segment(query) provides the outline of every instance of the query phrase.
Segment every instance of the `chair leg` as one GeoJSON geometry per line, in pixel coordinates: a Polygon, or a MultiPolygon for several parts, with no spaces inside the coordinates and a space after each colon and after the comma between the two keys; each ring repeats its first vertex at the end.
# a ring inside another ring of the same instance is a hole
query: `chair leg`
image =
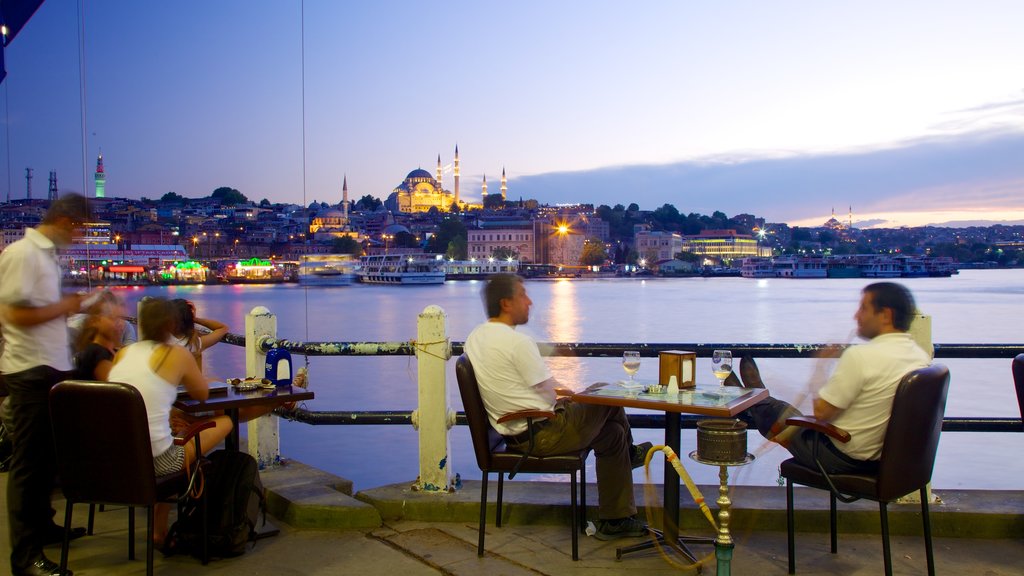
{"type": "Polygon", "coordinates": [[[831,553],[836,554],[837,552],[837,541],[838,537],[837,522],[837,500],[834,493],[830,492],[830,547],[831,553]]]}
{"type": "MultiPolygon", "coordinates": [[[[154,566],[154,544],[153,540],[155,528],[155,514],[154,505],[146,506],[147,514],[147,531],[146,572],[147,576],[153,576],[154,566]]],[[[131,514],[134,516],[134,512],[131,514]]]]}
{"type": "Polygon", "coordinates": [[[920,488],[920,495],[922,506],[922,514],[928,572],[928,576],[934,576],[935,572],[932,537],[931,536],[930,518],[928,496],[926,487],[920,488]]]}
{"type": "Polygon", "coordinates": [[[132,506],[128,506],[128,533],[129,537],[128,544],[128,556],[129,560],[135,560],[135,508],[132,506]]]}
{"type": "Polygon", "coordinates": [[[883,557],[886,576],[892,576],[891,551],[890,547],[889,530],[887,514],[887,502],[879,502],[883,548],[883,557]]]}
{"type": "Polygon", "coordinates": [[[795,574],[795,530],[794,523],[795,519],[794,508],[794,494],[792,481],[787,478],[786,490],[787,500],[787,528],[788,550],[788,574],[795,574]]]}
{"type": "Polygon", "coordinates": [[[587,486],[585,469],[585,462],[580,471],[580,479],[581,483],[580,488],[580,524],[579,529],[581,532],[585,532],[587,527],[587,515],[586,494],[587,486]]]}
{"type": "Polygon", "coordinates": [[[487,471],[483,471],[482,476],[481,492],[480,513],[478,544],[478,556],[483,556],[484,552],[484,548],[486,521],[487,491],[488,493],[488,479],[489,475],[487,471]]]}
{"type": "Polygon", "coordinates": [[[91,536],[94,534],[94,523],[96,508],[96,504],[90,504],[89,509],[87,527],[87,534],[91,536]]]}
{"type": "Polygon", "coordinates": [[[62,544],[60,563],[60,573],[66,573],[68,561],[70,537],[71,524],[73,505],[72,501],[68,500],[66,503],[64,525],[64,534],[62,544]]]}
{"type": "Polygon", "coordinates": [[[503,491],[504,472],[499,472],[498,475],[497,502],[496,500],[496,527],[501,527],[502,523],[502,513],[503,491]]]}
{"type": "Polygon", "coordinates": [[[202,525],[202,563],[204,566],[208,564],[209,560],[208,542],[209,538],[208,529],[208,506],[207,491],[204,489],[200,497],[200,502],[202,525]]]}
{"type": "Polygon", "coordinates": [[[578,515],[577,482],[576,471],[570,473],[571,479],[571,529],[572,551],[572,558],[575,562],[579,559],[578,550],[578,544],[579,532],[577,528],[578,515]]]}

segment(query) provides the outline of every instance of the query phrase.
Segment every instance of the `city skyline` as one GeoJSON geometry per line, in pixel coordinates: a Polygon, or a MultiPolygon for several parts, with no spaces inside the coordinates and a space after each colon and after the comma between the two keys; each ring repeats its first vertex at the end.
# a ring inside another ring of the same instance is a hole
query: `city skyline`
{"type": "Polygon", "coordinates": [[[86,4],[80,19],[78,1],[47,0],[5,51],[8,76],[0,92],[5,108],[0,187],[13,198],[24,198],[24,167],[35,169],[34,197],[45,197],[45,173],[57,169],[61,191],[93,191],[92,173],[100,149],[105,157],[107,196],[158,198],[168,191],[195,198],[227,185],[258,201],[337,204],[346,175],[352,200],[368,194],[384,199],[411,169],[434,170],[438,153],[446,167],[444,187],[451,190],[454,147],[459,145],[463,197],[479,199],[482,177],[508,171],[509,199],[534,198],[543,203],[638,204],[646,210],[672,203],[683,212],[753,213],[773,221],[815,225],[852,207],[856,226],[1024,220],[1024,84],[1017,69],[1024,47],[1014,28],[1024,9],[1014,2],[864,3],[845,7],[796,2],[692,6],[670,3],[623,5],[612,2],[521,3],[509,6],[454,2],[437,6],[406,2],[372,3],[183,2],[165,6],[113,1],[86,4]]]}

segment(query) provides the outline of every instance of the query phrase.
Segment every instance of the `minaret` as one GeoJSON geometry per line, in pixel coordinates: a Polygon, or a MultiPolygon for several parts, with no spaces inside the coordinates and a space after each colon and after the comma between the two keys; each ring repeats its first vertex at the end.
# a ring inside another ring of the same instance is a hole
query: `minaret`
{"type": "Polygon", "coordinates": [[[501,196],[503,201],[507,200],[506,199],[507,191],[507,184],[505,170],[504,166],[502,171],[501,186],[501,196]]]}
{"type": "Polygon", "coordinates": [[[487,187],[486,174],[483,175],[482,192],[482,199],[486,201],[487,194],[488,196],[487,187]]]}
{"type": "Polygon", "coordinates": [[[29,201],[32,199],[32,187],[33,169],[26,167],[26,197],[29,201]]]}
{"type": "Polygon", "coordinates": [[[852,205],[849,206],[848,221],[848,228],[852,229],[852,205]]]}
{"type": "Polygon", "coordinates": [[[49,175],[48,188],[48,200],[52,202],[53,201],[57,200],[58,196],[57,179],[57,174],[55,170],[51,170],[49,175]]]}
{"type": "Polygon", "coordinates": [[[459,184],[460,180],[459,159],[458,147],[456,143],[455,152],[453,173],[454,179],[454,202],[458,205],[460,201],[460,191],[459,184]]]}
{"type": "Polygon", "coordinates": [[[98,156],[96,172],[95,173],[95,198],[105,198],[105,177],[102,153],[101,151],[98,156]]]}
{"type": "Polygon", "coordinates": [[[441,159],[440,154],[438,154],[437,160],[436,179],[439,193],[442,189],[442,170],[441,159]]]}
{"type": "Polygon", "coordinates": [[[347,225],[349,219],[348,215],[349,205],[349,200],[347,184],[347,174],[343,178],[343,216],[345,225],[347,225]]]}

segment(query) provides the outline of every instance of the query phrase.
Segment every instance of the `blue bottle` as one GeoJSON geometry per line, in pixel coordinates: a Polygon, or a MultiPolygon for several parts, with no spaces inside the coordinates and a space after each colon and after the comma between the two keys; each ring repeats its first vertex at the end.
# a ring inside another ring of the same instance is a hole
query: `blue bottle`
{"type": "Polygon", "coordinates": [[[265,378],[271,381],[277,386],[290,386],[292,382],[291,356],[288,350],[281,348],[273,348],[267,351],[265,369],[265,378]]]}

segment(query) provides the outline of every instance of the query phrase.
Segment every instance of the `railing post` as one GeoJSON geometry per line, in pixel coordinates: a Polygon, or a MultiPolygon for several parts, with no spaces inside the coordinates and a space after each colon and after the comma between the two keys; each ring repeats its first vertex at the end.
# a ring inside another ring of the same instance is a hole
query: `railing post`
{"type": "Polygon", "coordinates": [[[416,350],[418,372],[418,408],[413,415],[413,423],[419,433],[419,475],[414,489],[435,492],[447,492],[452,484],[451,476],[450,444],[447,430],[454,424],[454,413],[449,409],[446,376],[447,362],[450,356],[450,344],[446,331],[446,314],[440,306],[430,305],[418,316],[416,350]]]}
{"type": "MultiPolygon", "coordinates": [[[[246,377],[264,377],[266,356],[261,347],[262,340],[277,338],[277,325],[276,316],[263,306],[257,306],[248,313],[245,320],[246,366],[246,377]]],[[[248,453],[255,458],[260,469],[280,465],[279,420],[272,413],[252,420],[248,423],[248,453]]]]}
{"type": "Polygon", "coordinates": [[[909,332],[915,341],[930,357],[934,359],[934,346],[932,338],[932,317],[923,313],[919,310],[916,310],[909,329],[909,332]]]}

